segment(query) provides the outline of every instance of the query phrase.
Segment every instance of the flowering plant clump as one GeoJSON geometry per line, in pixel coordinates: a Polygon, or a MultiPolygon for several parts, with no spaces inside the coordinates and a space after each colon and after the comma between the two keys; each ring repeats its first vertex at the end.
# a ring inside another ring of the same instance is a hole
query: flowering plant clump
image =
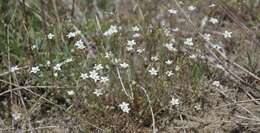
{"type": "Polygon", "coordinates": [[[224,132],[258,132],[259,125],[258,109],[260,104],[257,98],[260,94],[259,87],[260,76],[259,17],[260,19],[259,0],[241,1],[228,1],[140,0],[68,0],[45,1],[22,0],[18,2],[10,1],[0,2],[1,10],[0,41],[0,132],[60,132],[127,132],[131,133],[140,132],[224,132]]]}

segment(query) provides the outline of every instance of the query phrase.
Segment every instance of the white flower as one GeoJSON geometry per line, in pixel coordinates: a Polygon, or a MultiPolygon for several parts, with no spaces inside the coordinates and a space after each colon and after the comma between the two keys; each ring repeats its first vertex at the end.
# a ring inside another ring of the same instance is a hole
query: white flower
{"type": "Polygon", "coordinates": [[[129,64],[128,64],[124,62],[125,63],[121,63],[120,66],[121,68],[125,68],[124,69],[129,67],[129,64]]]}
{"type": "Polygon", "coordinates": [[[219,81],[213,81],[212,85],[218,87],[222,86],[221,85],[219,81]]]}
{"type": "Polygon", "coordinates": [[[171,41],[173,43],[177,42],[176,41],[175,38],[172,38],[171,41]]]}
{"type": "Polygon", "coordinates": [[[82,78],[84,80],[90,77],[88,75],[87,73],[81,73],[80,78],[82,78]]]}
{"type": "Polygon", "coordinates": [[[198,58],[197,57],[197,56],[193,54],[188,57],[192,59],[198,58]]]}
{"type": "Polygon", "coordinates": [[[46,63],[48,67],[49,66],[50,66],[51,63],[48,59],[46,63]]]}
{"type": "Polygon", "coordinates": [[[177,65],[175,68],[175,71],[179,71],[180,69],[181,68],[177,65]]]}
{"type": "Polygon", "coordinates": [[[76,33],[74,32],[70,32],[66,35],[69,39],[75,37],[76,35],[76,33]]]}
{"type": "Polygon", "coordinates": [[[173,63],[173,61],[172,60],[168,60],[164,62],[168,65],[169,65],[173,63]]]}
{"type": "Polygon", "coordinates": [[[184,42],[185,45],[192,46],[194,45],[192,40],[194,39],[192,38],[186,38],[186,40],[184,42]]]}
{"type": "Polygon", "coordinates": [[[193,11],[197,8],[195,6],[191,5],[188,7],[188,8],[189,11],[193,11]]]}
{"type": "Polygon", "coordinates": [[[131,46],[128,46],[126,47],[127,51],[133,51],[135,49],[131,46]]]}
{"type": "Polygon", "coordinates": [[[95,89],[95,91],[93,93],[97,96],[99,97],[100,96],[104,94],[104,93],[103,89],[95,89]]]}
{"type": "Polygon", "coordinates": [[[136,50],[138,54],[140,54],[144,52],[146,50],[143,48],[139,48],[136,50]]]}
{"type": "Polygon", "coordinates": [[[170,77],[174,74],[173,73],[170,69],[170,71],[166,71],[166,75],[169,77],[170,77]]]}
{"type": "Polygon", "coordinates": [[[22,114],[20,113],[13,113],[12,116],[14,119],[15,121],[16,119],[16,121],[20,119],[22,114]]]}
{"type": "Polygon", "coordinates": [[[100,81],[100,77],[99,74],[95,71],[97,70],[93,70],[89,72],[89,78],[93,79],[96,83],[99,79],[100,81]]]}
{"type": "Polygon", "coordinates": [[[86,47],[83,42],[84,41],[80,40],[75,43],[76,48],[81,49],[87,48],[86,47]]]}
{"type": "Polygon", "coordinates": [[[14,66],[10,68],[10,72],[14,72],[20,69],[16,66],[14,66]]]}
{"type": "Polygon", "coordinates": [[[54,71],[60,71],[61,69],[62,64],[57,64],[53,67],[54,71]]]}
{"type": "Polygon", "coordinates": [[[109,78],[107,77],[100,77],[100,82],[104,84],[108,82],[109,80],[109,78]]]}
{"type": "Polygon", "coordinates": [[[33,45],[31,48],[33,49],[37,49],[39,47],[37,45],[33,45]]]}
{"type": "Polygon", "coordinates": [[[133,36],[135,38],[137,38],[141,36],[141,34],[139,33],[134,33],[133,36]]]}
{"type": "Polygon", "coordinates": [[[224,34],[224,38],[231,38],[231,36],[232,32],[226,31],[224,31],[223,36],[224,34]]]}
{"type": "Polygon", "coordinates": [[[40,71],[39,66],[35,66],[37,67],[32,67],[30,73],[36,73],[40,71]]]}
{"type": "Polygon", "coordinates": [[[197,111],[201,110],[201,106],[198,102],[194,107],[196,111],[197,109],[197,111]]]}
{"type": "Polygon", "coordinates": [[[218,19],[211,17],[209,21],[210,22],[213,24],[215,24],[219,23],[218,19]]]}
{"type": "Polygon", "coordinates": [[[105,53],[105,58],[109,58],[113,55],[111,51],[105,53]]]}
{"type": "Polygon", "coordinates": [[[54,36],[52,33],[49,33],[47,36],[50,41],[54,36]]]}
{"type": "Polygon", "coordinates": [[[211,34],[206,34],[208,33],[204,34],[204,39],[208,41],[210,40],[211,34]]]}
{"type": "Polygon", "coordinates": [[[128,106],[129,106],[129,103],[123,102],[120,104],[119,105],[119,106],[123,112],[129,113],[130,109],[128,106]]]}
{"type": "Polygon", "coordinates": [[[213,7],[217,6],[213,3],[214,4],[209,5],[209,7],[213,7]]]}
{"type": "Polygon", "coordinates": [[[159,59],[159,57],[157,56],[152,56],[151,59],[153,61],[158,61],[159,59]]]}
{"type": "Polygon", "coordinates": [[[136,45],[136,44],[135,40],[128,40],[127,42],[127,46],[132,47],[135,45],[136,45]]]}
{"type": "Polygon", "coordinates": [[[179,105],[179,99],[176,99],[172,97],[172,98],[170,102],[170,103],[172,106],[179,105]]]}
{"type": "Polygon", "coordinates": [[[54,74],[54,77],[57,77],[58,75],[58,73],[56,71],[54,74]]]}
{"type": "Polygon", "coordinates": [[[67,90],[67,94],[71,96],[75,94],[76,93],[72,90],[68,91],[67,90]]]}
{"type": "Polygon", "coordinates": [[[177,49],[173,47],[173,44],[171,43],[167,43],[163,45],[170,51],[177,51],[177,49]]]}
{"type": "Polygon", "coordinates": [[[133,50],[133,46],[137,44],[136,43],[135,40],[128,40],[127,43],[127,48],[126,46],[127,50],[128,51],[132,51],[133,50]]]}
{"type": "Polygon", "coordinates": [[[158,74],[158,70],[156,70],[153,66],[152,68],[147,71],[152,75],[157,76],[158,74]]]}
{"type": "Polygon", "coordinates": [[[67,63],[72,62],[74,60],[71,58],[66,59],[64,62],[67,63]]]}
{"type": "Polygon", "coordinates": [[[215,49],[221,49],[222,47],[216,44],[212,45],[211,46],[215,49]]]}
{"type": "Polygon", "coordinates": [[[138,26],[134,26],[133,28],[132,26],[132,31],[136,32],[140,31],[139,27],[138,26]]]}
{"type": "Polygon", "coordinates": [[[170,9],[167,11],[171,14],[177,14],[178,12],[178,10],[174,9],[170,9]]]}
{"type": "Polygon", "coordinates": [[[117,26],[111,25],[110,27],[103,35],[107,36],[111,36],[113,34],[118,32],[117,26]]]}
{"type": "Polygon", "coordinates": [[[101,65],[103,64],[97,64],[99,65],[95,64],[94,69],[97,71],[104,69],[105,68],[101,65]]]}

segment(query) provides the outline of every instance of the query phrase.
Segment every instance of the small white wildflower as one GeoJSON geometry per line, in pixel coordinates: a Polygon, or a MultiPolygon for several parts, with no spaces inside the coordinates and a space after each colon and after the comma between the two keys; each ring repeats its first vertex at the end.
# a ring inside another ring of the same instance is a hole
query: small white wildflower
{"type": "Polygon", "coordinates": [[[10,68],[10,72],[14,72],[20,69],[16,66],[14,66],[10,68]]]}
{"type": "Polygon", "coordinates": [[[75,44],[76,48],[81,49],[87,48],[86,47],[83,42],[82,40],[78,40],[75,44]]]}
{"type": "Polygon", "coordinates": [[[135,40],[128,40],[127,42],[127,46],[132,47],[135,45],[136,45],[136,44],[135,40]]]}
{"type": "Polygon", "coordinates": [[[119,105],[119,106],[123,112],[129,113],[130,109],[129,107],[129,103],[123,102],[120,104],[119,105]]]}
{"type": "Polygon", "coordinates": [[[173,47],[173,44],[171,43],[167,43],[163,45],[170,51],[177,51],[177,49],[173,47]]]}
{"type": "Polygon", "coordinates": [[[208,33],[204,34],[204,39],[208,41],[210,40],[211,34],[206,34],[208,33]]]}
{"type": "Polygon", "coordinates": [[[74,32],[70,32],[65,36],[70,39],[70,38],[74,38],[76,35],[76,33],[74,32]]]}
{"type": "Polygon", "coordinates": [[[126,47],[127,51],[133,51],[135,49],[131,46],[128,46],[126,47]]]}
{"type": "Polygon", "coordinates": [[[20,119],[22,114],[20,113],[13,113],[12,116],[14,119],[15,121],[16,119],[16,121],[20,119]]]}
{"type": "Polygon", "coordinates": [[[47,36],[47,37],[49,40],[53,39],[54,35],[55,34],[49,33],[47,36]]]}
{"type": "Polygon", "coordinates": [[[195,45],[193,43],[193,38],[186,38],[186,40],[184,42],[185,45],[191,46],[195,45]]]}
{"type": "Polygon", "coordinates": [[[179,28],[173,28],[172,31],[174,32],[178,32],[179,30],[179,28]]]}
{"type": "Polygon", "coordinates": [[[173,72],[170,70],[171,71],[166,71],[166,75],[169,77],[173,76],[173,72]]]}
{"type": "Polygon", "coordinates": [[[189,11],[193,11],[197,8],[195,6],[191,5],[188,7],[188,8],[189,11]]]}
{"type": "Polygon", "coordinates": [[[99,79],[100,81],[100,77],[99,74],[95,71],[97,70],[93,70],[89,72],[89,77],[95,81],[96,83],[99,79]]]}
{"type": "Polygon", "coordinates": [[[178,10],[174,9],[170,9],[167,11],[171,14],[177,14],[178,12],[178,10]]]}
{"type": "Polygon", "coordinates": [[[87,73],[81,73],[80,78],[82,78],[84,80],[90,77],[88,75],[87,73]]]}
{"type": "Polygon", "coordinates": [[[217,6],[213,3],[214,4],[209,5],[209,7],[213,7],[217,6]]]}
{"type": "Polygon", "coordinates": [[[170,104],[173,106],[181,104],[179,103],[179,99],[176,99],[172,97],[171,102],[170,100],[170,104]]]}
{"type": "Polygon", "coordinates": [[[198,102],[194,107],[196,111],[197,109],[197,111],[201,110],[201,106],[198,102]]]}
{"type": "Polygon", "coordinates": [[[172,60],[168,60],[164,62],[168,65],[170,65],[174,62],[172,60]]]}
{"type": "Polygon", "coordinates": [[[135,38],[137,38],[141,36],[141,34],[139,33],[134,33],[133,36],[135,38]]]}
{"type": "Polygon", "coordinates": [[[125,63],[121,63],[120,66],[121,68],[125,68],[124,69],[129,67],[129,64],[128,64],[124,62],[125,63]]]}
{"type": "Polygon", "coordinates": [[[104,84],[108,82],[109,80],[109,78],[104,76],[102,77],[100,77],[100,82],[104,84]]]}
{"type": "Polygon", "coordinates": [[[177,65],[175,68],[175,71],[179,71],[180,69],[181,68],[177,65]]]}
{"type": "Polygon", "coordinates": [[[74,60],[71,58],[66,59],[64,62],[67,63],[72,62],[74,60]]]}
{"type": "Polygon", "coordinates": [[[110,58],[112,56],[112,52],[110,51],[105,53],[105,58],[110,58]]]}
{"type": "Polygon", "coordinates": [[[101,65],[103,64],[97,64],[99,65],[95,64],[94,69],[97,71],[104,69],[105,68],[101,65]]]}
{"type": "Polygon", "coordinates": [[[34,45],[30,48],[35,49],[39,48],[36,46],[38,45],[34,45]]]}
{"type": "Polygon", "coordinates": [[[175,43],[176,42],[175,38],[172,38],[170,41],[170,42],[175,43]]]}
{"type": "Polygon", "coordinates": [[[156,70],[153,66],[152,68],[147,71],[152,75],[157,76],[158,74],[158,70],[156,70]]]}
{"type": "Polygon", "coordinates": [[[221,85],[219,81],[213,81],[212,85],[218,87],[222,86],[221,85]]]}
{"type": "Polygon", "coordinates": [[[36,73],[40,71],[39,66],[35,66],[37,67],[32,67],[30,73],[36,73]]]}
{"type": "Polygon", "coordinates": [[[215,24],[219,23],[218,19],[211,17],[209,21],[210,22],[213,24],[215,24]]]}
{"type": "Polygon", "coordinates": [[[210,45],[215,49],[222,49],[222,47],[217,44],[213,44],[215,45],[210,45]]]}
{"type": "Polygon", "coordinates": [[[194,54],[193,54],[189,56],[189,58],[194,59],[196,59],[198,57],[194,54]]]}
{"type": "Polygon", "coordinates": [[[54,74],[54,77],[58,77],[58,73],[56,71],[54,74]]]}
{"type": "Polygon", "coordinates": [[[51,64],[52,63],[48,60],[46,63],[47,66],[50,66],[51,64]]]}
{"type": "Polygon", "coordinates": [[[137,26],[133,26],[132,29],[132,31],[136,32],[140,31],[139,27],[137,26]]]}
{"type": "Polygon", "coordinates": [[[68,91],[67,90],[67,94],[71,96],[75,94],[76,93],[72,90],[68,91]]]}
{"type": "Polygon", "coordinates": [[[97,96],[99,97],[100,96],[104,94],[104,90],[102,89],[95,89],[95,91],[93,93],[97,96]]]}
{"type": "Polygon", "coordinates": [[[61,68],[62,64],[58,64],[60,63],[57,64],[53,67],[54,71],[61,71],[61,68]]]}
{"type": "Polygon", "coordinates": [[[231,38],[232,36],[231,37],[232,32],[226,31],[224,31],[223,36],[224,34],[224,38],[231,38]]]}
{"type": "Polygon", "coordinates": [[[140,54],[144,52],[146,50],[143,48],[139,48],[136,50],[138,54],[140,54]]]}
{"type": "Polygon", "coordinates": [[[153,56],[152,55],[151,60],[156,62],[157,60],[158,62],[159,58],[158,56],[153,56]]]}
{"type": "Polygon", "coordinates": [[[110,28],[102,35],[109,36],[113,35],[113,34],[118,32],[117,26],[111,25],[110,28]]]}

